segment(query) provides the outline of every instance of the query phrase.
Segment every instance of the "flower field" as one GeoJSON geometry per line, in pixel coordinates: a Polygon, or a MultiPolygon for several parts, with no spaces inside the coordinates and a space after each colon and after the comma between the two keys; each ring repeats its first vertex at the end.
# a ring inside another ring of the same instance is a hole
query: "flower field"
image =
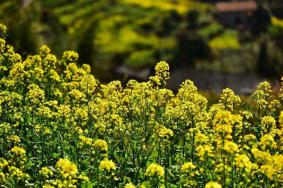
{"type": "Polygon", "coordinates": [[[77,65],[78,55],[75,51],[67,51],[59,58],[52,54],[47,46],[41,47],[39,55],[31,55],[24,59],[5,41],[6,26],[0,24],[0,187],[29,187],[58,188],[77,187],[87,188],[98,187],[103,188],[126,187],[157,188],[202,187],[207,188],[236,187],[283,187],[283,114],[281,106],[283,95],[273,93],[268,82],[261,83],[248,100],[243,102],[231,89],[224,89],[217,104],[209,106],[206,98],[201,95],[191,80],[184,81],[176,93],[166,88],[166,82],[169,78],[169,65],[165,62],[159,62],[155,68],[155,75],[151,76],[147,82],[138,82],[131,79],[124,87],[119,80],[102,85],[91,73],[90,65],[77,65]]]}

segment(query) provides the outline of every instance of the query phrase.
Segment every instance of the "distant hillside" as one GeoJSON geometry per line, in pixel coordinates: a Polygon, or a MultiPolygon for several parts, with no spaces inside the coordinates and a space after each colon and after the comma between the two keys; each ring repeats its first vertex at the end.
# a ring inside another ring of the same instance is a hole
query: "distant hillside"
{"type": "Polygon", "coordinates": [[[255,72],[256,70],[264,75],[266,70],[273,69],[267,74],[276,75],[280,73],[283,62],[281,58],[283,45],[280,43],[283,31],[281,16],[282,1],[260,1],[259,6],[261,10],[256,12],[256,16],[247,19],[248,28],[238,27],[236,17],[234,27],[228,26],[215,18],[215,4],[207,1],[171,0],[76,0],[19,1],[4,0],[0,4],[0,21],[8,25],[9,31],[8,41],[14,45],[16,49],[24,55],[36,52],[39,46],[46,43],[52,47],[58,55],[67,49],[73,49],[78,51],[80,55],[79,63],[87,63],[92,65],[94,71],[100,79],[111,80],[117,77],[115,70],[123,65],[130,69],[140,70],[144,68],[153,67],[153,63],[163,60],[170,62],[172,67],[184,66],[199,70],[232,73],[255,72]]]}

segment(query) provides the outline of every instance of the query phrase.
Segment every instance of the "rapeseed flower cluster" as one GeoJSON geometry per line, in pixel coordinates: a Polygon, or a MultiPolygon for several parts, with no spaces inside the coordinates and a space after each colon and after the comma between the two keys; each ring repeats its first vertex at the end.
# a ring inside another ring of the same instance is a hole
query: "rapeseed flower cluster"
{"type": "Polygon", "coordinates": [[[137,187],[132,184],[132,183],[128,183],[123,187],[126,188],[135,188],[137,187]]]}
{"type": "Polygon", "coordinates": [[[77,166],[73,163],[71,162],[67,159],[59,159],[56,164],[57,169],[59,170],[62,176],[66,178],[71,177],[73,177],[77,175],[78,171],[77,166]]]}
{"type": "Polygon", "coordinates": [[[147,176],[152,176],[163,177],[164,175],[164,168],[161,166],[157,164],[153,164],[155,163],[151,164],[147,167],[145,174],[147,176]]]}
{"type": "Polygon", "coordinates": [[[30,55],[23,59],[5,39],[6,27],[0,24],[0,185],[4,187],[42,187],[46,188],[57,187],[124,187],[128,188],[141,187],[199,187],[203,188],[240,187],[283,187],[283,111],[282,106],[283,86],[280,90],[279,96],[273,92],[268,82],[262,82],[248,100],[238,96],[230,89],[224,89],[217,104],[208,105],[208,99],[201,95],[192,81],[186,79],[175,93],[165,87],[170,76],[167,62],[161,62],[156,65],[155,74],[143,83],[131,79],[124,86],[119,80],[102,84],[92,75],[90,65],[78,65],[78,54],[73,51],[65,51],[61,58],[54,55],[48,46],[40,47],[38,55],[30,55]]]}
{"type": "Polygon", "coordinates": [[[111,171],[111,170],[115,170],[116,168],[116,166],[114,162],[113,161],[106,158],[104,159],[100,162],[99,168],[102,170],[111,171]]]}

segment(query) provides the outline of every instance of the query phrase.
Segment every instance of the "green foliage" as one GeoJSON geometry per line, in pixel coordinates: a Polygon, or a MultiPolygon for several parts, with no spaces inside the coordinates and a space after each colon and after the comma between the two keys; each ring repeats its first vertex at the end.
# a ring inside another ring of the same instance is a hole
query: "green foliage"
{"type": "Polygon", "coordinates": [[[216,35],[224,29],[219,23],[215,22],[216,23],[213,23],[209,25],[208,26],[203,28],[198,31],[201,36],[205,38],[209,38],[216,35]]]}
{"type": "MultiPolygon", "coordinates": [[[[30,28],[24,29],[27,33],[26,36],[35,34],[31,24],[39,28],[37,36],[45,39],[57,53],[61,53],[63,48],[77,48],[84,54],[83,63],[97,62],[99,60],[100,64],[109,65],[116,63],[115,58],[119,57],[121,62],[125,63],[129,66],[138,68],[148,64],[150,65],[155,61],[162,59],[171,60],[175,58],[174,52],[178,45],[176,39],[176,35],[183,26],[187,24],[184,16],[190,11],[195,10],[200,12],[204,12],[210,9],[212,5],[191,1],[178,0],[173,2],[169,0],[163,1],[141,1],[125,0],[121,1],[109,0],[89,1],[91,0],[81,0],[70,3],[69,1],[54,1],[50,0],[42,2],[32,1],[31,6],[24,9],[18,2],[7,1],[0,6],[3,10],[3,15],[8,13],[5,7],[16,8],[18,12],[25,14],[37,14],[42,13],[43,25],[39,19],[26,21],[30,28]],[[44,22],[49,24],[53,23],[50,28],[46,26],[44,22]],[[87,57],[87,53],[96,55],[87,57]],[[33,7],[38,9],[30,11],[33,7]],[[55,31],[54,35],[50,32],[55,31]],[[86,44],[87,48],[82,47],[86,44]],[[64,30],[67,31],[64,36],[64,30]],[[90,48],[92,52],[89,52],[90,48]]],[[[42,40],[38,40],[34,37],[35,44],[32,45],[32,41],[25,43],[29,46],[34,46],[38,47],[38,43],[42,43],[42,40]]],[[[20,46],[24,46],[18,42],[14,42],[20,46]]],[[[35,50],[29,51],[34,52],[35,50]]]]}
{"type": "Polygon", "coordinates": [[[240,47],[240,45],[238,39],[238,33],[235,31],[227,31],[220,36],[214,38],[209,41],[209,44],[212,49],[239,49],[240,47]]]}
{"type": "MultiPolygon", "coordinates": [[[[256,16],[250,18],[252,28],[238,32],[238,28],[227,28],[217,21],[213,15],[215,11],[212,3],[204,3],[203,1],[181,0],[81,0],[74,1],[64,0],[29,1],[10,0],[3,0],[0,5],[0,20],[9,26],[7,41],[13,44],[16,50],[20,51],[24,57],[31,53],[36,53],[40,45],[47,44],[52,47],[56,55],[62,54],[65,49],[77,50],[81,55],[79,59],[80,64],[86,63],[97,68],[93,71],[98,77],[104,80],[111,80],[117,65],[123,64],[128,67],[137,69],[152,66],[154,62],[161,60],[172,62],[172,66],[183,64],[195,67],[225,72],[233,72],[233,68],[222,69],[221,62],[231,61],[233,66],[246,67],[245,61],[249,61],[249,71],[255,71],[256,63],[259,56],[259,51],[253,47],[258,48],[260,39],[266,34],[270,36],[275,45],[277,53],[282,53],[282,45],[278,44],[282,37],[282,20],[277,16],[272,16],[272,12],[258,11],[256,16]],[[229,50],[239,58],[233,55],[229,58],[226,54],[229,50]],[[200,65],[196,63],[201,61],[207,63],[200,65]],[[266,33],[265,28],[270,28],[266,33]],[[30,4],[24,5],[25,1],[30,4]],[[245,59],[240,63],[241,58],[245,59]]],[[[280,3],[265,1],[262,5],[268,10],[269,4],[276,6],[280,3]]],[[[283,61],[274,53],[270,53],[271,59],[277,59],[281,65],[283,61]]],[[[245,68],[238,68],[236,72],[245,71],[245,68]]]]}

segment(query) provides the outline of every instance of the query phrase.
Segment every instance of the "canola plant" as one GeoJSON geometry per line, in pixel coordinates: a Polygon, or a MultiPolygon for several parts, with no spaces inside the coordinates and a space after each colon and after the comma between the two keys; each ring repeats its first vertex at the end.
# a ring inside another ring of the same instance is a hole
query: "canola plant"
{"type": "Polygon", "coordinates": [[[248,102],[243,102],[231,89],[224,89],[217,104],[209,106],[206,98],[200,94],[192,81],[188,80],[182,83],[177,93],[166,88],[166,82],[169,78],[169,65],[165,62],[159,62],[155,68],[155,75],[150,77],[147,82],[138,82],[131,79],[124,87],[118,80],[103,85],[91,74],[90,65],[77,65],[78,55],[75,51],[66,51],[61,58],[55,57],[47,46],[41,47],[39,55],[31,55],[24,59],[5,41],[6,26],[0,24],[0,165],[0,187],[23,187],[64,188],[80,187],[84,188],[99,187],[111,188],[116,187],[133,188],[137,187],[146,188],[202,187],[207,188],[236,187],[283,187],[283,129],[282,94],[273,94],[269,82],[262,82],[250,97],[248,102]]]}

